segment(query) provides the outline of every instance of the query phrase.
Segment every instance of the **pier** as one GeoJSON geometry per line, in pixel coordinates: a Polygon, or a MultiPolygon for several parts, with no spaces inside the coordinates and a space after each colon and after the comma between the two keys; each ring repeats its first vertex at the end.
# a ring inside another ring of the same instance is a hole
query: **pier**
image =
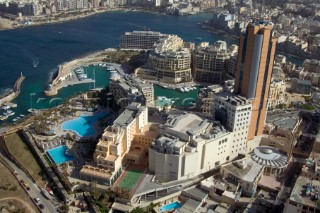
{"type": "Polygon", "coordinates": [[[106,58],[103,54],[102,56],[101,53],[105,53],[107,51],[100,51],[102,52],[97,52],[79,59],[76,59],[72,61],[63,64],[59,66],[59,68],[57,76],[53,79],[48,87],[43,93],[47,96],[53,96],[58,94],[59,89],[72,85],[95,82],[93,81],[95,80],[91,79],[79,80],[75,74],[74,70],[79,66],[83,66],[101,63],[106,63],[102,61],[106,58]]]}
{"type": "Polygon", "coordinates": [[[16,98],[20,93],[21,89],[21,85],[22,83],[25,78],[22,74],[21,72],[21,75],[16,81],[14,85],[14,89],[13,92],[4,97],[0,99],[0,106],[7,102],[9,102],[16,98]]]}

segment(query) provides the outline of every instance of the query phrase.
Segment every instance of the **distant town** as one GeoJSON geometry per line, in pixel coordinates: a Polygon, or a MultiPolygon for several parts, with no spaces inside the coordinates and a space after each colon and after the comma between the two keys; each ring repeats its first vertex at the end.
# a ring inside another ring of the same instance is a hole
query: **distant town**
{"type": "Polygon", "coordinates": [[[164,1],[110,1],[59,0],[55,1],[27,2],[6,1],[0,3],[1,16],[13,23],[11,27],[36,24],[41,19],[45,24],[52,18],[76,13],[83,15],[85,10],[91,11],[116,9],[131,10],[136,8],[174,15],[189,15],[205,11],[213,14],[212,19],[199,24],[202,29],[234,36],[239,39],[239,45],[230,45],[221,40],[211,43],[203,40],[197,44],[185,41],[177,35],[147,30],[126,32],[119,37],[119,47],[98,51],[60,65],[57,74],[52,77],[43,92],[48,97],[56,97],[60,89],[78,84],[93,84],[93,88],[86,92],[80,93],[50,109],[37,109],[31,95],[29,114],[14,115],[13,108],[18,107],[11,101],[19,95],[21,83],[26,78],[21,74],[12,90],[0,98],[2,125],[0,129],[0,208],[2,212],[146,212],[167,213],[256,212],[315,213],[320,212],[320,182],[319,177],[320,147],[320,3],[314,0],[296,1],[244,1],[212,0],[186,2],[164,1]],[[101,70],[107,74],[107,86],[102,88],[96,87],[96,70],[101,70]],[[287,60],[293,55],[302,59],[303,63],[298,65],[287,60]]]}

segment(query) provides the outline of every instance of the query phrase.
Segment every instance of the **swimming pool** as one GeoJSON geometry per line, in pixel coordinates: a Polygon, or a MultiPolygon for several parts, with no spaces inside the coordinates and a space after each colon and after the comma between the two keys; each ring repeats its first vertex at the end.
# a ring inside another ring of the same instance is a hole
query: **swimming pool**
{"type": "Polygon", "coordinates": [[[161,207],[160,206],[160,210],[159,208],[160,212],[167,211],[174,209],[182,208],[181,207],[181,206],[180,202],[176,201],[176,202],[171,203],[161,207]]]}
{"type": "Polygon", "coordinates": [[[54,163],[58,165],[74,159],[74,157],[69,155],[66,155],[65,153],[67,149],[67,147],[65,146],[60,146],[46,151],[49,156],[54,162],[54,163]]]}
{"type": "Polygon", "coordinates": [[[64,122],[62,124],[61,129],[64,130],[69,130],[74,132],[80,136],[81,137],[85,137],[94,135],[96,132],[93,126],[99,119],[104,117],[108,114],[105,112],[104,112],[91,116],[87,115],[83,115],[78,118],[64,122]]]}

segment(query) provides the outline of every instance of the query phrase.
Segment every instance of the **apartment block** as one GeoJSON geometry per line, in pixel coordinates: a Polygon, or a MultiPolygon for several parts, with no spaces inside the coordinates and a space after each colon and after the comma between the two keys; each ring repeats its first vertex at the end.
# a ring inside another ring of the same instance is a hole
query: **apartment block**
{"type": "Polygon", "coordinates": [[[193,54],[193,74],[196,81],[212,83],[213,84],[221,84],[224,82],[227,71],[228,63],[230,58],[230,54],[227,48],[226,42],[222,41],[218,41],[213,45],[209,45],[209,43],[201,43],[195,50],[193,54]]]}
{"type": "Polygon", "coordinates": [[[281,104],[285,104],[286,101],[285,96],[286,89],[286,85],[285,81],[279,80],[273,80],[273,78],[270,84],[269,95],[267,105],[268,103],[267,108],[269,109],[273,109],[280,105],[281,104]]]}
{"type": "Polygon", "coordinates": [[[176,83],[187,82],[192,80],[191,71],[191,54],[190,49],[184,47],[183,40],[177,36],[170,35],[168,38],[160,40],[160,42],[155,45],[155,49],[150,53],[149,58],[146,64],[136,70],[135,73],[138,77],[145,79],[155,80],[163,82],[172,83],[176,83]]]}

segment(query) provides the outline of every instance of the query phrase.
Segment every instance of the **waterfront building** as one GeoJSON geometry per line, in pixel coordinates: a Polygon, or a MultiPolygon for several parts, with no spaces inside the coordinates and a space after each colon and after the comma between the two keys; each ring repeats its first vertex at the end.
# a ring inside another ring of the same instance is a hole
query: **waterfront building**
{"type": "Polygon", "coordinates": [[[221,84],[224,82],[226,75],[228,64],[230,57],[229,51],[228,51],[226,42],[222,41],[217,41],[214,45],[210,45],[206,42],[201,43],[195,50],[193,53],[193,70],[194,80],[204,82],[215,84],[221,84]]]}
{"type": "Polygon", "coordinates": [[[127,106],[132,102],[138,102],[144,105],[151,104],[154,100],[154,96],[153,85],[145,82],[145,81],[141,79],[134,76],[125,75],[123,78],[111,79],[109,86],[110,91],[113,95],[118,105],[122,107],[123,108],[127,106]]]}
{"type": "Polygon", "coordinates": [[[240,44],[238,56],[237,72],[235,82],[235,93],[243,96],[253,101],[252,106],[252,115],[249,124],[250,125],[247,138],[250,140],[257,136],[261,135],[263,132],[266,116],[267,108],[267,101],[269,94],[269,90],[273,66],[275,49],[277,40],[273,32],[271,22],[262,21],[258,23],[250,23],[247,27],[246,34],[241,35],[240,40],[240,44]]]}
{"type": "Polygon", "coordinates": [[[157,129],[152,127],[148,122],[148,108],[138,103],[131,103],[126,109],[113,123],[113,125],[106,128],[96,147],[94,154],[94,160],[95,164],[88,164],[83,167],[80,172],[81,178],[90,181],[96,181],[100,184],[105,185],[113,185],[121,173],[124,165],[128,163],[139,164],[146,164],[146,154],[151,143],[157,136],[157,129]]]}
{"type": "Polygon", "coordinates": [[[197,115],[185,112],[169,114],[164,125],[160,125],[159,130],[160,137],[153,142],[149,150],[149,171],[154,172],[157,180],[164,182],[176,180],[181,180],[194,177],[200,174],[215,168],[220,165],[233,160],[241,154],[246,154],[246,135],[248,124],[242,120],[250,121],[251,109],[251,103],[244,98],[239,96],[234,96],[228,92],[228,97],[224,96],[216,100],[215,104],[219,104],[224,105],[225,109],[221,106],[215,109],[216,120],[211,121],[197,115]]]}
{"type": "Polygon", "coordinates": [[[149,31],[134,31],[132,32],[125,32],[125,34],[120,37],[120,46],[119,44],[120,49],[137,49],[139,50],[144,49],[148,50],[149,49],[153,49],[155,44],[159,42],[160,40],[161,39],[166,38],[169,36],[167,34],[163,34],[159,32],[149,31]]]}
{"type": "Polygon", "coordinates": [[[280,105],[285,104],[286,100],[285,95],[286,89],[286,85],[285,81],[280,80],[276,80],[272,79],[270,85],[269,94],[267,104],[267,108],[269,109],[273,109],[280,105]]]}
{"type": "Polygon", "coordinates": [[[184,48],[184,44],[182,39],[175,35],[169,35],[167,38],[159,40],[161,41],[155,45],[155,49],[149,55],[147,63],[141,67],[135,70],[135,74],[139,77],[146,79],[155,80],[163,82],[172,83],[176,83],[187,82],[192,80],[191,71],[191,56],[190,49],[184,48]]]}

